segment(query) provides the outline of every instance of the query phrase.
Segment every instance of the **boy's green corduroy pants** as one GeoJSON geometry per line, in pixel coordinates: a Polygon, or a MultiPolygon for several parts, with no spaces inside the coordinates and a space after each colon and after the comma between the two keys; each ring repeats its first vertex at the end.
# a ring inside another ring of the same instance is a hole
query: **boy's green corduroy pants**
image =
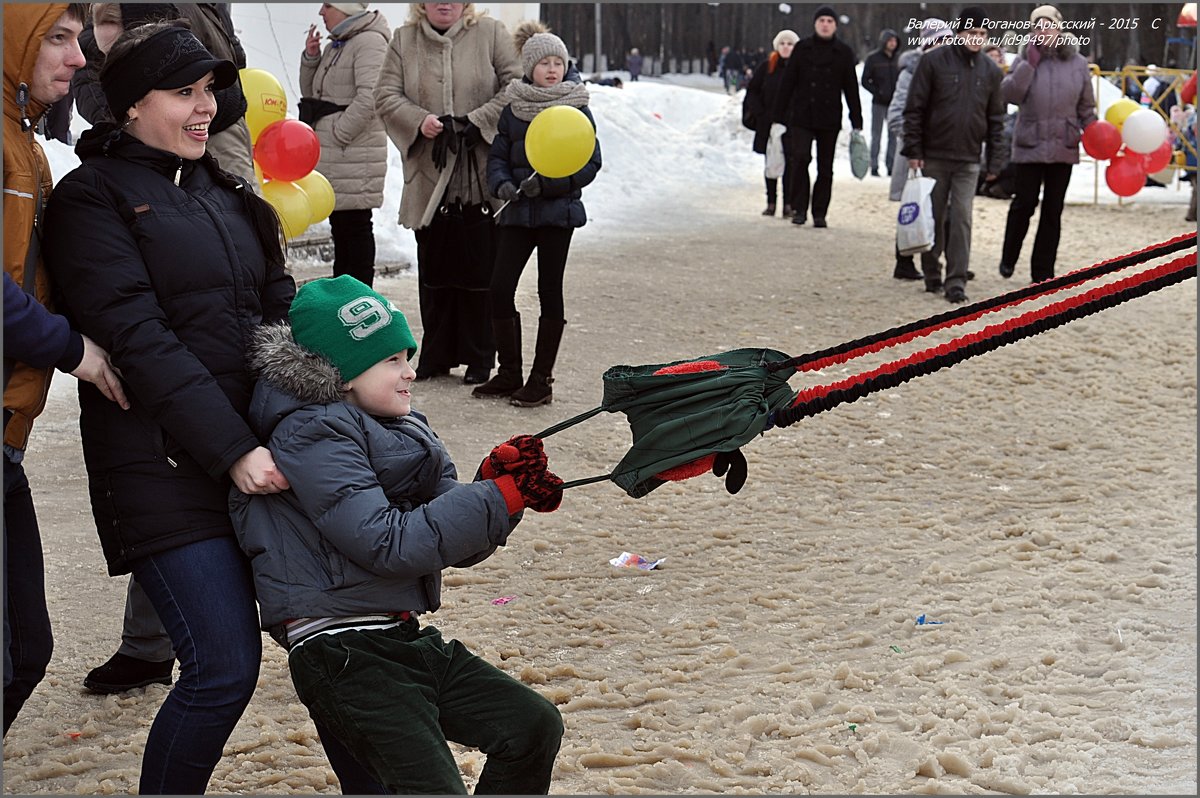
{"type": "Polygon", "coordinates": [[[547,794],[553,765],[564,730],[560,713],[547,699],[471,652],[457,640],[445,641],[434,626],[419,628],[415,618],[390,629],[350,630],[311,637],[289,653],[289,664],[295,688],[314,719],[326,726],[384,786],[396,794],[467,794],[447,740],[479,749],[488,757],[476,787],[475,794],[547,794]]]}

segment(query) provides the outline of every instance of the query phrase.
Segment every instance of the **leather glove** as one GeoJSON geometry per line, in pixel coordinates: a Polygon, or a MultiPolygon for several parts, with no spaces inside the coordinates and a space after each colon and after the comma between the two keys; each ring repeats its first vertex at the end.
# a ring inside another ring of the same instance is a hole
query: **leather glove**
{"type": "Polygon", "coordinates": [[[537,512],[546,513],[555,511],[560,506],[563,493],[563,480],[548,470],[543,469],[518,472],[501,476],[494,481],[504,497],[510,516],[526,507],[537,512]]]}
{"type": "Polygon", "coordinates": [[[530,471],[546,471],[548,462],[541,439],[528,435],[519,435],[511,438],[503,444],[496,446],[480,464],[480,472],[484,479],[495,479],[506,474],[530,471]]]}
{"type": "Polygon", "coordinates": [[[481,132],[479,128],[465,116],[453,117],[460,137],[467,148],[471,148],[477,145],[483,141],[481,132]]]}
{"type": "Polygon", "coordinates": [[[435,167],[439,172],[444,169],[448,161],[448,152],[458,153],[458,135],[455,131],[452,116],[443,116],[438,119],[443,125],[443,129],[434,139],[432,151],[432,157],[435,167]]]}
{"type": "Polygon", "coordinates": [[[516,199],[518,195],[518,188],[511,182],[506,181],[499,186],[496,192],[497,198],[508,201],[516,199]]]}
{"type": "Polygon", "coordinates": [[[731,494],[737,494],[746,482],[748,470],[746,460],[740,449],[736,449],[731,452],[720,452],[716,454],[712,470],[713,474],[719,477],[725,476],[725,484],[727,491],[731,494]]]}
{"type": "Polygon", "coordinates": [[[521,194],[526,197],[532,198],[540,196],[542,192],[542,185],[539,175],[534,174],[523,180],[519,188],[521,194]]]}
{"type": "Polygon", "coordinates": [[[1036,69],[1042,57],[1041,46],[1032,44],[1026,49],[1025,59],[1030,65],[1036,69]]]}

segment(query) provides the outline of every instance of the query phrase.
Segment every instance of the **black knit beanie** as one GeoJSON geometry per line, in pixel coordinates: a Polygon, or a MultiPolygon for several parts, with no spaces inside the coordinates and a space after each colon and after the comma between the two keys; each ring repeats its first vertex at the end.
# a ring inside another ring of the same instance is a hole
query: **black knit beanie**
{"type": "Polygon", "coordinates": [[[985,28],[988,19],[986,10],[980,6],[967,6],[960,13],[956,32],[960,34],[965,30],[970,29],[978,29],[985,28]]]}
{"type": "Polygon", "coordinates": [[[836,21],[838,17],[833,7],[827,4],[819,5],[814,13],[813,21],[815,22],[819,17],[828,16],[832,18],[836,21]]]}

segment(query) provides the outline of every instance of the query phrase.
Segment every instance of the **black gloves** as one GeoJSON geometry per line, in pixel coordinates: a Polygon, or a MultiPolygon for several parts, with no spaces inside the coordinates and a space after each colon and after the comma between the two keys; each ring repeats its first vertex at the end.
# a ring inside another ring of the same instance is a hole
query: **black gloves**
{"type": "Polygon", "coordinates": [[[516,199],[518,195],[518,189],[512,182],[504,182],[497,188],[496,195],[498,199],[509,201],[516,199]]]}
{"type": "Polygon", "coordinates": [[[731,494],[737,494],[746,482],[748,470],[746,460],[740,449],[736,449],[731,452],[720,452],[716,454],[712,470],[713,474],[718,477],[728,474],[725,478],[725,484],[727,491],[731,494]]]}
{"type": "Polygon", "coordinates": [[[455,125],[451,116],[447,115],[438,118],[443,126],[442,131],[434,138],[432,150],[432,161],[439,172],[445,168],[448,160],[448,152],[457,153],[459,148],[458,135],[455,131],[455,125]]]}
{"type": "Polygon", "coordinates": [[[443,126],[442,132],[435,136],[432,153],[433,163],[439,172],[445,168],[448,160],[447,152],[458,153],[461,147],[464,152],[468,149],[477,145],[483,141],[482,134],[479,128],[464,116],[456,116],[444,115],[437,119],[443,126]]]}
{"type": "Polygon", "coordinates": [[[479,128],[465,116],[452,117],[459,136],[466,148],[470,148],[475,146],[483,141],[481,132],[479,128]]]}
{"type": "Polygon", "coordinates": [[[519,188],[520,192],[522,196],[532,198],[540,196],[542,192],[542,186],[539,174],[534,174],[522,181],[519,188]]]}

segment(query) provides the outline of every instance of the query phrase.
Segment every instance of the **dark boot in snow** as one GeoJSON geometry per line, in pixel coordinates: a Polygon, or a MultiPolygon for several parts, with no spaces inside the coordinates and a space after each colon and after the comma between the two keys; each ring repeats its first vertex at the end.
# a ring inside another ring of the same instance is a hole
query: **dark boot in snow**
{"type": "Polygon", "coordinates": [[[534,407],[552,402],[552,374],[566,320],[541,317],[539,321],[534,360],[529,377],[524,386],[512,394],[510,402],[513,406],[526,407],[534,407]]]}
{"type": "Polygon", "coordinates": [[[486,383],[477,387],[471,392],[476,398],[505,397],[522,387],[523,381],[521,332],[521,319],[518,313],[515,317],[506,319],[493,319],[492,325],[497,348],[499,366],[496,375],[486,383]]]}

